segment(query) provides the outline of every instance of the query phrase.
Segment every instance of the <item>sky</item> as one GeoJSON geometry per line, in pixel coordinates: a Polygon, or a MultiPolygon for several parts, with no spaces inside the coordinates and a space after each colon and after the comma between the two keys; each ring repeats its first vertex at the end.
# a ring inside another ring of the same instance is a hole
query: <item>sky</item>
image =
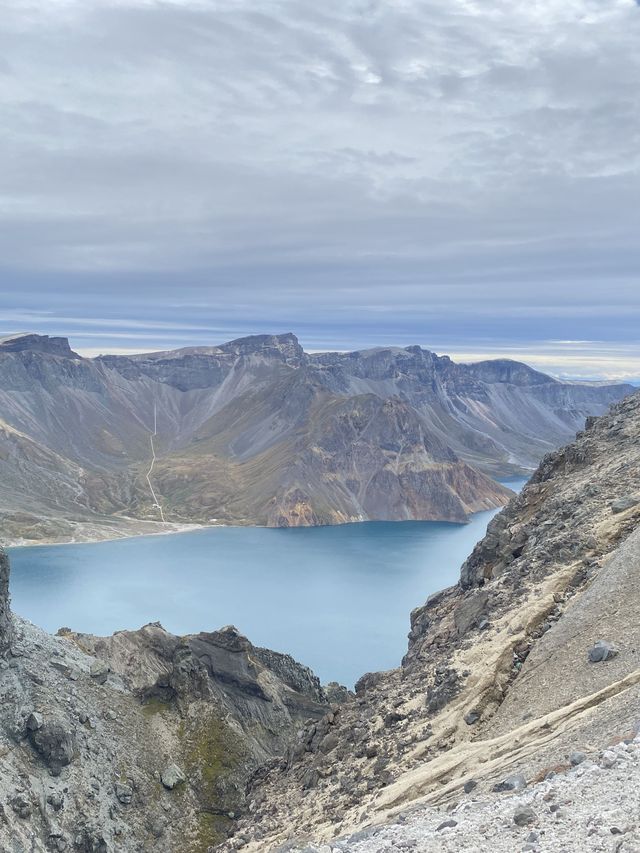
{"type": "Polygon", "coordinates": [[[562,376],[640,378],[640,49],[640,6],[633,0],[262,0],[0,0],[0,334],[23,330],[65,335],[85,355],[218,343],[244,334],[294,331],[309,350],[416,344],[464,359],[507,355],[562,376]]]}

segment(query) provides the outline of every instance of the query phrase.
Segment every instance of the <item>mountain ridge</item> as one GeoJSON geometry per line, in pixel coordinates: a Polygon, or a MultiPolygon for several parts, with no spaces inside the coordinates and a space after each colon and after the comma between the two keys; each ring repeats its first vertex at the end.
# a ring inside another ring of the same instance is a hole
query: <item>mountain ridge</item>
{"type": "Polygon", "coordinates": [[[471,512],[503,505],[510,493],[494,479],[529,471],[544,453],[572,437],[589,415],[598,414],[633,388],[622,383],[595,387],[558,381],[517,362],[501,361],[463,365],[419,347],[383,347],[349,353],[306,353],[293,333],[256,335],[213,346],[85,359],[73,351],[66,339],[28,334],[0,339],[0,402],[4,425],[0,431],[0,472],[7,489],[0,501],[0,520],[12,541],[75,540],[212,523],[279,526],[410,519],[464,522],[471,512]],[[146,477],[153,453],[157,456],[151,477],[168,524],[163,525],[146,477]]]}

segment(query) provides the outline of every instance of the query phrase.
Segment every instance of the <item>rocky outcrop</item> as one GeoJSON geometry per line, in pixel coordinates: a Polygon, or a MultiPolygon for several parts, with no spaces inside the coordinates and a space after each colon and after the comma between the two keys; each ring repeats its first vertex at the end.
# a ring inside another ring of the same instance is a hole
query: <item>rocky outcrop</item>
{"type": "Polygon", "coordinates": [[[104,639],[63,630],[54,638],[10,613],[6,596],[8,561],[1,554],[4,657],[0,657],[0,849],[41,853],[48,851],[157,851],[161,853],[202,853],[225,838],[247,807],[245,794],[248,781],[259,768],[283,755],[302,724],[322,718],[331,706],[315,675],[288,656],[255,647],[234,628],[178,638],[156,624],[104,639]]]}
{"type": "Polygon", "coordinates": [[[51,337],[47,335],[42,335],[25,333],[0,339],[0,351],[7,353],[11,352],[15,353],[20,352],[37,352],[65,358],[80,359],[79,355],[70,349],[68,340],[63,337],[51,337]]]}
{"type": "Polygon", "coordinates": [[[307,354],[291,333],[248,337],[217,346],[129,356],[78,357],[65,339],[26,334],[0,341],[0,523],[6,538],[22,541],[89,539],[211,522],[279,526],[329,524],[372,519],[429,519],[462,522],[474,511],[502,505],[510,495],[494,478],[529,470],[547,452],[572,437],[588,415],[601,414],[610,403],[632,390],[630,386],[562,383],[518,363],[503,361],[462,366],[418,347],[377,349],[351,353],[307,354]],[[154,453],[153,486],[168,524],[164,526],[146,475],[154,453]]]}
{"type": "Polygon", "coordinates": [[[5,551],[0,548],[0,657],[4,654],[10,646],[12,625],[11,621],[9,599],[9,562],[5,551]]]}
{"type": "Polygon", "coordinates": [[[269,502],[267,520],[271,526],[299,526],[305,524],[328,524],[370,519],[385,520],[407,520],[424,519],[464,522],[471,513],[501,505],[511,496],[510,490],[460,460],[444,441],[426,432],[419,416],[413,408],[398,398],[384,400],[373,393],[318,403],[311,415],[306,432],[289,443],[289,465],[270,484],[273,495],[269,502]]]}
{"type": "Polygon", "coordinates": [[[265,756],[284,749],[292,722],[313,718],[322,713],[328,699],[318,679],[310,670],[287,655],[256,647],[232,625],[218,631],[178,637],[169,633],[158,623],[152,623],[137,631],[121,631],[103,638],[63,631],[63,636],[97,659],[103,671],[117,674],[143,702],[177,703],[194,700],[212,702],[236,719],[239,725],[251,732],[253,721],[264,717],[265,706],[269,709],[269,730],[260,733],[259,743],[263,744],[265,756]]]}
{"type": "MultiPolygon", "coordinates": [[[[287,759],[257,777],[250,795],[251,818],[241,821],[230,849],[257,851],[304,848],[304,841],[325,842],[339,837],[349,846],[408,809],[457,802],[469,792],[483,796],[513,791],[584,761],[584,756],[606,756],[609,743],[634,739],[640,701],[640,596],[636,585],[640,563],[640,503],[626,498],[640,494],[640,393],[616,404],[606,416],[591,419],[572,444],[545,457],[527,486],[495,519],[462,568],[460,584],[436,594],[412,613],[408,651],[399,670],[365,675],[356,686],[357,697],[303,730],[287,759]]],[[[441,820],[432,827],[437,833],[447,827],[441,820]]]]}

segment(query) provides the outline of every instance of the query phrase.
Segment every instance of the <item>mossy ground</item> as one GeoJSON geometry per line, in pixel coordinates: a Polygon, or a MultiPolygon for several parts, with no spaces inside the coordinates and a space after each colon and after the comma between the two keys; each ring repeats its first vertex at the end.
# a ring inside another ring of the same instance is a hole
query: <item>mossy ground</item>
{"type": "Polygon", "coordinates": [[[226,838],[233,822],[228,813],[237,813],[240,802],[240,792],[235,782],[236,770],[246,761],[246,750],[241,738],[216,714],[209,711],[206,716],[198,720],[193,727],[186,726],[183,730],[184,762],[188,778],[193,781],[200,803],[196,841],[193,849],[194,853],[202,853],[226,838]]]}
{"type": "Polygon", "coordinates": [[[142,705],[142,714],[147,718],[153,717],[155,715],[170,710],[171,706],[167,703],[157,698],[151,698],[142,705]]]}

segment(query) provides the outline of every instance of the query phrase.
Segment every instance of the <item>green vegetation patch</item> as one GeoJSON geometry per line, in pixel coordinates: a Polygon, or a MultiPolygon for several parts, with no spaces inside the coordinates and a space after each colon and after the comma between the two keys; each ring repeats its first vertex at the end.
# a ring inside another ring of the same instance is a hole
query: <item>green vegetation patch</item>
{"type": "Polygon", "coordinates": [[[171,710],[171,704],[154,697],[147,700],[142,706],[142,712],[145,717],[150,718],[157,714],[171,710]]]}
{"type": "Polygon", "coordinates": [[[242,739],[233,729],[214,713],[209,712],[206,716],[198,720],[193,727],[184,732],[183,739],[185,768],[191,789],[197,792],[200,805],[195,851],[202,851],[223,841],[228,836],[232,821],[228,813],[237,813],[242,803],[242,785],[239,772],[245,766],[247,751],[242,739]]]}

